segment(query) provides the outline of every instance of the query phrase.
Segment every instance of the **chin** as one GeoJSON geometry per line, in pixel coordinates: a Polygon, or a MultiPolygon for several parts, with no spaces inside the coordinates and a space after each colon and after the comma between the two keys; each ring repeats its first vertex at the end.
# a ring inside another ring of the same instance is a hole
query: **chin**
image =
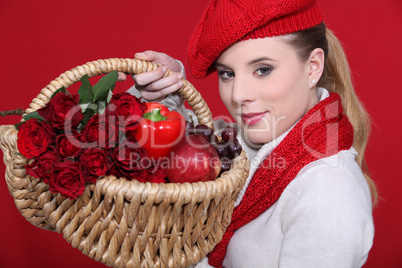
{"type": "Polygon", "coordinates": [[[267,143],[273,140],[271,133],[267,132],[263,133],[259,133],[247,131],[244,136],[245,140],[246,143],[251,147],[253,146],[260,147],[266,143],[267,143]]]}

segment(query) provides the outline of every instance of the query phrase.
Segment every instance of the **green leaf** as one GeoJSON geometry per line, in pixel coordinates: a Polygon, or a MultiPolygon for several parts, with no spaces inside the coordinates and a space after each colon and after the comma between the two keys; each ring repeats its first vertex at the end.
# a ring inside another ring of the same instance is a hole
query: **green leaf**
{"type": "Polygon", "coordinates": [[[23,118],[26,122],[27,121],[31,119],[38,119],[40,121],[45,121],[45,120],[42,116],[41,117],[37,111],[33,111],[35,112],[32,112],[23,116],[23,118]]]}
{"type": "Polygon", "coordinates": [[[106,107],[106,101],[99,101],[98,104],[98,111],[101,116],[105,111],[106,107]]]}
{"type": "Polygon", "coordinates": [[[79,104],[79,105],[81,108],[82,113],[85,113],[86,109],[94,103],[82,103],[84,104],[79,104]]]}
{"type": "Polygon", "coordinates": [[[113,96],[112,90],[114,90],[112,89],[110,90],[109,90],[106,102],[109,103],[111,99],[113,96]]]}
{"type": "Polygon", "coordinates": [[[90,119],[92,117],[98,112],[97,105],[93,104],[90,104],[87,108],[83,114],[84,114],[84,117],[82,121],[81,120],[82,128],[87,124],[87,123],[90,119]]]}
{"type": "Polygon", "coordinates": [[[113,90],[118,78],[118,73],[117,71],[113,71],[104,76],[94,85],[92,89],[93,93],[93,102],[95,102],[99,100],[103,100],[107,98],[109,90],[113,90]]]}
{"type": "Polygon", "coordinates": [[[148,119],[154,122],[163,121],[163,120],[167,120],[167,117],[164,116],[160,113],[161,109],[159,108],[155,108],[150,112],[143,114],[143,118],[148,119]]]}
{"type": "Polygon", "coordinates": [[[18,130],[19,126],[23,124],[25,122],[20,122],[15,124],[14,125],[17,130],[18,130]]]}
{"type": "Polygon", "coordinates": [[[62,88],[57,89],[52,95],[50,99],[52,99],[55,95],[59,93],[63,93],[67,94],[68,93],[64,87],[60,87],[62,88]]]}
{"type": "Polygon", "coordinates": [[[81,85],[78,91],[79,96],[80,96],[79,100],[79,104],[88,103],[92,101],[94,97],[93,93],[92,89],[93,90],[91,85],[87,74],[83,76],[82,76],[80,80],[82,84],[81,85]]]}

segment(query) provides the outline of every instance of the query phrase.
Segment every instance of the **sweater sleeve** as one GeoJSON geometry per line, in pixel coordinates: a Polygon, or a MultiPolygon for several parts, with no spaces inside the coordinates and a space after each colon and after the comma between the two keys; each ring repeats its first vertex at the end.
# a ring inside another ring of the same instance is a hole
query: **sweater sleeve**
{"type": "Polygon", "coordinates": [[[341,166],[334,167],[324,164],[309,169],[302,173],[294,185],[289,188],[291,193],[293,188],[298,190],[291,194],[297,195],[296,200],[284,215],[282,230],[284,234],[284,238],[280,254],[280,267],[361,267],[365,262],[372,244],[374,231],[371,208],[371,201],[367,194],[368,188],[362,175],[357,174],[359,178],[347,168],[342,167],[341,163],[337,163],[341,166]]]}

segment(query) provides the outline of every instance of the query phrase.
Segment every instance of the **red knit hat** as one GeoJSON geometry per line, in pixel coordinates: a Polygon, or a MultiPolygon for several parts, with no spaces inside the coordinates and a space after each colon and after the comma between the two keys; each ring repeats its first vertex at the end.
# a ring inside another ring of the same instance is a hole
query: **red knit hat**
{"type": "Polygon", "coordinates": [[[224,50],[237,41],[283,35],[313,27],[323,22],[323,14],[316,0],[212,0],[190,40],[188,51],[189,57],[189,64],[192,72],[195,77],[200,78],[204,77],[214,69],[210,67],[224,50]]]}

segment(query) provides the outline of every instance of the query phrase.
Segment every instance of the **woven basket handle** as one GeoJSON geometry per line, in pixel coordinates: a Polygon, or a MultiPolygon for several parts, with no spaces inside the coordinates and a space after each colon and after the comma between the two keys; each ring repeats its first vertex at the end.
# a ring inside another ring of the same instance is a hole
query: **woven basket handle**
{"type": "MultiPolygon", "coordinates": [[[[113,58],[101,60],[93,61],[77,67],[63,73],[57,78],[49,83],[46,87],[42,89],[40,94],[34,99],[30,105],[30,108],[26,109],[25,113],[29,113],[37,110],[45,106],[49,102],[50,98],[55,91],[63,86],[66,88],[79,81],[86,74],[91,77],[108,73],[114,71],[114,70],[128,74],[139,74],[157,69],[161,65],[137,59],[130,59],[113,58]]],[[[191,83],[184,79],[183,80],[184,84],[178,91],[184,98],[193,110],[198,120],[199,124],[204,124],[213,127],[213,120],[211,112],[205,101],[202,99],[201,95],[194,87],[191,83]]],[[[172,75],[174,72],[168,69],[164,76],[172,75]]]]}
{"type": "Polygon", "coordinates": [[[16,140],[17,142],[17,131],[13,125],[1,125],[0,128],[0,148],[2,149],[4,156],[3,154],[3,159],[5,163],[10,161],[11,160],[13,156],[13,152],[15,152],[17,147],[16,140]]]}

